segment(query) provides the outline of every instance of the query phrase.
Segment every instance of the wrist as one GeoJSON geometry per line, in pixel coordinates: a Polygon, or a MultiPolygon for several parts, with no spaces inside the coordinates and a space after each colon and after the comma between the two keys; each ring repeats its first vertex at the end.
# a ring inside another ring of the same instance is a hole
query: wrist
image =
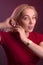
{"type": "Polygon", "coordinates": [[[32,42],[32,41],[28,39],[27,43],[26,44],[28,47],[32,42]]]}

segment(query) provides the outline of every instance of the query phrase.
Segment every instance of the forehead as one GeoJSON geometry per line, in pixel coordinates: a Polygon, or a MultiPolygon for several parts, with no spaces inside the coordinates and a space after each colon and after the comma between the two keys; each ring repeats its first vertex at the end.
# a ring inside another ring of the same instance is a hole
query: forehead
{"type": "Polygon", "coordinates": [[[36,15],[35,10],[30,8],[27,8],[22,11],[22,15],[23,15],[26,16],[24,15],[35,16],[36,15]]]}

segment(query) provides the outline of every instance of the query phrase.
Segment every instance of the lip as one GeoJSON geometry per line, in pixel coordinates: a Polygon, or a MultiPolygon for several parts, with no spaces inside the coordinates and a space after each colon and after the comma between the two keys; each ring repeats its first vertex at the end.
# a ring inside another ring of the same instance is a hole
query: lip
{"type": "Polygon", "coordinates": [[[33,29],[33,26],[28,26],[28,29],[33,29]]]}

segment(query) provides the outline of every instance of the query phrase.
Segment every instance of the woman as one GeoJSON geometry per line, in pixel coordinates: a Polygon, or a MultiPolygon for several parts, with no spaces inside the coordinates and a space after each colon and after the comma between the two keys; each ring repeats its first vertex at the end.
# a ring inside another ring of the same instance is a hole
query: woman
{"type": "MultiPolygon", "coordinates": [[[[8,27],[10,27],[9,31],[8,29],[6,34],[6,32],[0,32],[1,38],[2,39],[1,43],[3,46],[6,52],[7,57],[8,59],[9,65],[36,65],[40,58],[43,58],[43,35],[39,34],[35,32],[33,32],[35,26],[38,16],[36,9],[32,6],[30,6],[28,4],[24,4],[20,5],[16,8],[15,9],[13,13],[9,19],[8,18],[5,24],[4,22],[3,25],[6,24],[5,28],[8,27]],[[8,32],[11,31],[13,32],[8,32]]],[[[0,27],[1,27],[3,26],[0,26],[0,27]]],[[[0,24],[1,25],[2,23],[0,24]]]]}

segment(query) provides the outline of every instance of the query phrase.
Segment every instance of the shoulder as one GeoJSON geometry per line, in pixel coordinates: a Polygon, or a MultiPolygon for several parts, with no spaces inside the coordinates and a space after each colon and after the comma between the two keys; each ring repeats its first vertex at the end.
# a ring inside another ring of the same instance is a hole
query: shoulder
{"type": "Polygon", "coordinates": [[[43,40],[43,34],[42,33],[34,32],[33,31],[33,35],[37,37],[35,38],[41,39],[39,40],[43,40]]]}
{"type": "Polygon", "coordinates": [[[41,38],[43,38],[43,34],[36,32],[31,32],[30,35],[41,38]]]}
{"type": "Polygon", "coordinates": [[[8,32],[4,32],[0,31],[0,36],[2,44],[3,43],[5,43],[5,41],[7,38],[8,36],[9,38],[10,33],[8,32]]]}
{"type": "Polygon", "coordinates": [[[33,41],[38,44],[39,43],[43,41],[43,34],[36,32],[32,32],[31,31],[30,36],[29,38],[33,41]]]}
{"type": "Polygon", "coordinates": [[[10,33],[8,32],[4,32],[0,31],[0,36],[4,37],[2,36],[6,35],[6,36],[10,33]]]}

